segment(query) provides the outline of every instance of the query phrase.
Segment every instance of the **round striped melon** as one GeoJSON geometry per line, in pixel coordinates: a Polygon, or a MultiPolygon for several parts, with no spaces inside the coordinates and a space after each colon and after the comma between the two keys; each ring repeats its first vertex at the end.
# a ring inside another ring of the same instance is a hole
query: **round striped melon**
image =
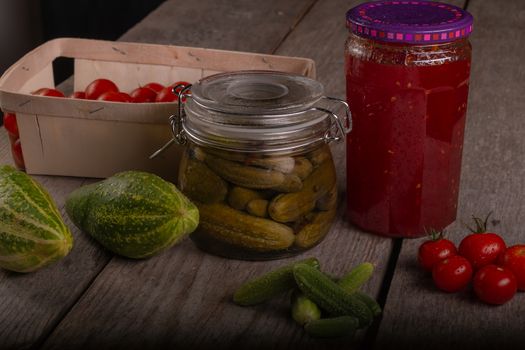
{"type": "Polygon", "coordinates": [[[64,223],[54,202],[44,188],[24,172],[17,170],[9,165],[0,166],[0,267],[9,270],[20,272],[31,272],[60,259],[68,254],[72,247],[73,239],[70,231],[64,223]]]}

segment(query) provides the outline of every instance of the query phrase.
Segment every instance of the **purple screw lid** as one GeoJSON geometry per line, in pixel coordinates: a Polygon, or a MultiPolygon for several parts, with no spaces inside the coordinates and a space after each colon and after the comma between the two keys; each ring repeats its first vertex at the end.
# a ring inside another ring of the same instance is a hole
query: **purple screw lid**
{"type": "Polygon", "coordinates": [[[461,8],[448,4],[431,1],[375,1],[361,4],[349,10],[346,15],[347,26],[354,34],[375,40],[393,42],[423,44],[430,44],[448,42],[469,36],[472,31],[473,16],[461,8]]]}

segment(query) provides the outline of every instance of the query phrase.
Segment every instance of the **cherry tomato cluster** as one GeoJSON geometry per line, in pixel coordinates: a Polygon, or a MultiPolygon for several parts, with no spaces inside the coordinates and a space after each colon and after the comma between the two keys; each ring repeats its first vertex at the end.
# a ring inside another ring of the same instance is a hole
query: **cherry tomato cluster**
{"type": "Polygon", "coordinates": [[[84,91],[75,91],[71,97],[75,98],[119,102],[130,103],[173,102],[179,97],[175,93],[179,92],[184,88],[190,84],[184,81],[179,81],[167,86],[154,82],[149,83],[135,89],[128,94],[119,90],[118,86],[112,81],[108,79],[96,79],[88,85],[84,91]]]}
{"type": "Polygon", "coordinates": [[[487,224],[490,214],[483,220],[473,217],[476,228],[468,228],[473,232],[464,237],[457,248],[453,242],[443,237],[442,233],[432,232],[432,238],[426,241],[419,247],[418,256],[418,262],[423,269],[432,273],[433,282],[439,289],[450,293],[459,291],[467,287],[472,280],[473,289],[478,298],[487,304],[500,305],[512,299],[518,290],[525,291],[525,244],[508,247],[499,233],[487,232],[487,224]]]}
{"type": "MultiPolygon", "coordinates": [[[[179,92],[190,83],[183,81],[178,81],[168,86],[165,86],[156,82],[151,82],[135,89],[129,93],[121,92],[116,84],[112,81],[108,79],[96,79],[89,84],[84,91],[75,91],[69,98],[109,101],[115,102],[134,103],[171,102],[176,101],[178,97],[175,93],[179,92]]],[[[6,112],[4,115],[4,125],[8,133],[10,139],[12,156],[16,166],[20,169],[25,170],[25,165],[17,122],[15,113],[6,112]]],[[[66,97],[61,91],[53,88],[42,88],[31,93],[34,95],[57,97],[66,97]]]]}
{"type": "MultiPolygon", "coordinates": [[[[14,113],[5,112],[3,122],[4,126],[8,133],[11,145],[11,151],[13,159],[17,168],[24,170],[25,169],[25,165],[20,138],[16,117],[14,113]]],[[[32,93],[34,95],[46,96],[59,97],[65,97],[63,93],[55,89],[47,88],[42,88],[37,90],[32,93]]]]}

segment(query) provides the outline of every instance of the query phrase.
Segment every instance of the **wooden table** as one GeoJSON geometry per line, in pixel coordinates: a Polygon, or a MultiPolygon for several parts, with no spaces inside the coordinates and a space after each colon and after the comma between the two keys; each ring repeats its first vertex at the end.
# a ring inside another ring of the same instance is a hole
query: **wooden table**
{"type": "MultiPolygon", "coordinates": [[[[431,279],[417,268],[415,258],[420,240],[388,239],[361,232],[345,219],[345,180],[344,144],[333,147],[337,164],[341,199],[339,216],[329,235],[322,244],[299,257],[272,262],[251,262],[228,260],[202,253],[189,240],[149,260],[133,261],[112,255],[71,224],[64,211],[65,196],[89,179],[36,176],[56,201],[73,232],[75,244],[71,253],[57,264],[37,272],[25,275],[0,271],[0,349],[42,348],[46,349],[109,348],[141,349],[272,348],[329,349],[355,348],[396,349],[493,349],[523,349],[525,340],[525,295],[521,293],[507,304],[497,307],[488,306],[476,300],[471,291],[447,295],[433,288],[431,279]],[[233,291],[244,281],[283,264],[310,256],[319,257],[324,271],[340,275],[361,261],[372,261],[378,270],[365,288],[385,306],[383,316],[354,339],[321,340],[311,338],[289,318],[289,300],[284,296],[259,307],[241,308],[230,302],[233,291]]],[[[525,206],[521,202],[525,181],[525,125],[523,119],[525,108],[525,0],[458,0],[452,2],[460,6],[466,5],[475,18],[475,29],[471,39],[474,49],[458,218],[469,221],[470,215],[494,211],[493,223],[509,244],[524,243],[523,224],[525,206]]],[[[328,94],[344,98],[343,44],[347,35],[344,18],[345,12],[359,1],[317,0],[218,1],[214,0],[173,1],[169,0],[124,35],[120,40],[204,47],[308,57],[316,60],[319,80],[325,85],[328,94]]],[[[11,163],[7,135],[1,130],[0,154],[1,163],[11,163]]],[[[449,228],[450,236],[457,244],[466,231],[456,223],[449,228]]]]}

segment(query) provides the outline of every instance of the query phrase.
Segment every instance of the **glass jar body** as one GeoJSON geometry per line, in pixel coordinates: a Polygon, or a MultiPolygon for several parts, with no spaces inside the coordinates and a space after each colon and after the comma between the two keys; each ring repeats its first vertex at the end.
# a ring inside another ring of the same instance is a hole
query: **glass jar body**
{"type": "Polygon", "coordinates": [[[191,237],[198,247],[213,254],[235,259],[254,260],[274,259],[298,254],[318,244],[327,234],[336,215],[337,199],[337,190],[335,169],[329,146],[321,143],[312,148],[286,153],[272,154],[224,151],[216,148],[200,146],[189,140],[182,157],[179,172],[179,187],[200,209],[200,225],[191,237]]]}
{"type": "Polygon", "coordinates": [[[417,45],[386,43],[364,38],[351,33],[345,46],[345,68],[347,88],[347,97],[353,117],[353,132],[347,136],[347,186],[349,219],[365,230],[389,236],[404,237],[417,237],[432,229],[441,230],[455,220],[456,215],[470,70],[471,47],[467,38],[448,43],[431,45],[417,45]]]}

